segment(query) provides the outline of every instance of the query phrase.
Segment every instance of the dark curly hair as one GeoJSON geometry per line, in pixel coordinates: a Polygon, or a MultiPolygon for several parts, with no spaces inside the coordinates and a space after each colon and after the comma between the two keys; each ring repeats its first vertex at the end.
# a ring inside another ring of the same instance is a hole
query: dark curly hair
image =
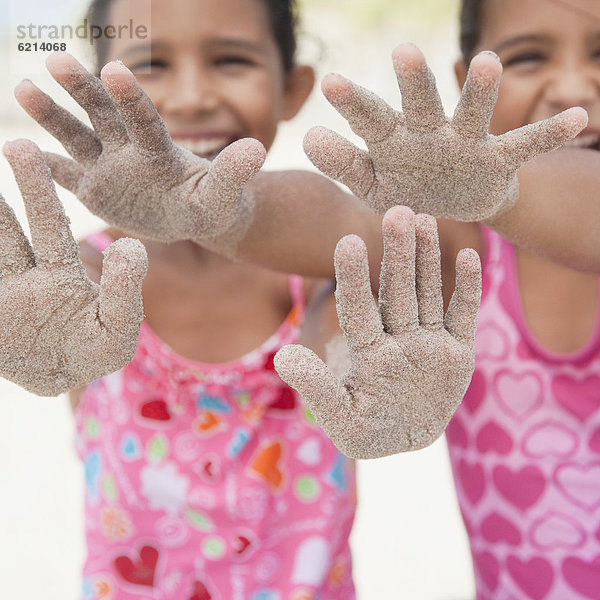
{"type": "MultiPolygon", "coordinates": [[[[271,27],[275,41],[280,52],[285,73],[289,73],[295,65],[297,42],[296,32],[298,24],[298,12],[296,0],[260,0],[266,4],[271,27]]],[[[103,27],[107,25],[108,14],[112,0],[92,0],[86,15],[87,23],[103,27]]],[[[107,60],[108,52],[108,41],[103,37],[95,41],[94,46],[96,67],[99,70],[107,60]]]]}

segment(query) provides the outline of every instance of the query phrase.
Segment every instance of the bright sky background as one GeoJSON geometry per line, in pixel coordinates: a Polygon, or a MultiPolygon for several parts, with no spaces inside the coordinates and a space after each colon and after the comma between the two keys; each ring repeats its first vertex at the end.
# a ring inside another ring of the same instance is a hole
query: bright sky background
{"type": "Polygon", "coordinates": [[[0,32],[5,35],[10,25],[34,23],[55,24],[59,25],[65,23],[70,23],[77,19],[78,13],[81,14],[85,5],[79,0],[62,0],[59,2],[49,2],[41,0],[0,0],[0,32]]]}
{"type": "Polygon", "coordinates": [[[310,9],[316,7],[338,9],[343,5],[343,13],[350,16],[358,25],[368,29],[400,19],[413,21],[430,25],[437,25],[441,20],[454,14],[457,4],[457,0],[421,0],[417,2],[413,0],[299,0],[299,4],[302,9],[310,9]]]}
{"type": "MultiPolygon", "coordinates": [[[[411,0],[298,0],[302,14],[317,7],[338,10],[342,9],[344,14],[352,19],[358,27],[369,29],[392,21],[408,19],[412,21],[428,25],[438,25],[441,19],[452,18],[456,11],[457,0],[422,0],[418,2],[411,0]]],[[[0,0],[0,35],[5,35],[12,21],[49,23],[69,23],[82,14],[88,3],[81,0],[61,0],[61,2],[49,2],[45,0],[0,0]]]]}

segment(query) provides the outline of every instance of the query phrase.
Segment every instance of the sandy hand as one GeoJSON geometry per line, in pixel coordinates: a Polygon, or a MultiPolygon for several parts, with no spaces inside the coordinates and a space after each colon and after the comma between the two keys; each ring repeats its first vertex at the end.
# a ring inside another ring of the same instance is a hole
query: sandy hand
{"type": "Polygon", "coordinates": [[[51,175],[37,146],[28,140],[19,140],[4,145],[4,152],[12,168],[23,198],[31,232],[31,245],[12,211],[0,195],[0,375],[36,394],[51,396],[85,385],[126,365],[134,355],[143,314],[141,288],[147,267],[145,248],[136,240],[124,238],[112,243],[105,253],[100,287],[89,280],[79,258],[78,247],[71,234],[68,219],[56,194],[51,175]]]}
{"type": "Polygon", "coordinates": [[[581,108],[572,108],[546,120],[497,136],[487,133],[496,100],[502,67],[496,55],[490,52],[480,53],[472,60],[466,83],[452,119],[446,118],[433,76],[421,52],[414,45],[404,44],[394,50],[393,61],[402,97],[402,113],[395,110],[371,92],[338,75],[328,75],[321,86],[328,100],[349,123],[354,132],[365,140],[368,151],[360,149],[338,134],[321,127],[311,129],[305,137],[304,148],[311,161],[325,174],[348,186],[355,195],[381,214],[395,204],[407,205],[416,211],[461,221],[482,221],[514,206],[518,196],[517,172],[522,164],[536,155],[556,148],[577,135],[587,124],[587,113],[581,108]]]}
{"type": "Polygon", "coordinates": [[[466,391],[474,369],[474,338],[481,286],[479,257],[474,250],[462,250],[457,259],[457,278],[456,289],[444,319],[440,271],[440,257],[435,220],[427,215],[415,216],[406,206],[388,210],[383,221],[384,250],[378,308],[371,293],[365,244],[356,236],[345,236],[338,244],[335,255],[337,284],[336,297],[338,316],[346,343],[348,358],[344,372],[338,376],[310,350],[300,345],[286,345],[276,354],[275,365],[280,376],[303,396],[318,423],[343,453],[354,458],[375,458],[426,447],[441,435],[466,391]]]}
{"type": "Polygon", "coordinates": [[[130,71],[120,62],[109,63],[103,68],[100,81],[67,53],[56,53],[47,58],[47,67],[55,79],[87,112],[94,129],[89,128],[26,79],[15,88],[15,96],[23,108],[41,125],[62,143],[72,159],[48,153],[44,155],[54,178],[60,185],[73,192],[91,212],[130,234],[166,242],[189,239],[199,242],[215,238],[231,229],[242,228],[252,215],[252,200],[241,192],[243,187],[261,167],[266,152],[258,141],[250,139],[239,140],[226,148],[212,161],[201,158],[173,143],[162,120],[130,71]]]}

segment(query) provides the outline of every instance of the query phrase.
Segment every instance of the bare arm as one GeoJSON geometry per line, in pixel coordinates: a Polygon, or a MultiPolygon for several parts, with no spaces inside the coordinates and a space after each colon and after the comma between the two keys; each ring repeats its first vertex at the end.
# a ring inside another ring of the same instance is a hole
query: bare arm
{"type": "Polygon", "coordinates": [[[356,234],[364,240],[370,252],[369,262],[373,275],[373,282],[378,279],[383,252],[381,229],[382,216],[374,213],[355,197],[345,192],[335,183],[319,174],[306,171],[284,171],[280,172],[261,172],[246,186],[256,199],[253,220],[238,246],[236,257],[281,271],[298,273],[307,276],[329,278],[334,278],[333,255],[337,243],[343,235],[356,234]]]}
{"type": "Polygon", "coordinates": [[[102,81],[91,74],[70,55],[58,53],[48,59],[48,68],[55,78],[88,113],[93,129],[83,124],[29,81],[22,82],[15,91],[17,99],[26,111],[63,144],[71,159],[46,152],[45,158],[56,181],[71,191],[95,214],[127,233],[160,241],[190,240],[227,257],[247,260],[277,270],[311,276],[334,277],[333,252],[338,239],[354,232],[364,239],[372,253],[374,265],[381,260],[381,218],[373,214],[359,201],[323,176],[307,172],[257,173],[264,159],[264,148],[254,139],[239,140],[224,150],[211,162],[197,156],[173,143],[162,120],[130,71],[119,63],[110,63],[102,70],[102,81]]]}
{"type": "Polygon", "coordinates": [[[600,273],[600,152],[581,149],[563,149],[534,158],[520,168],[519,175],[519,200],[513,208],[484,223],[517,245],[559,264],[575,269],[600,273]]]}
{"type": "MultiPolygon", "coordinates": [[[[483,222],[519,246],[568,267],[596,271],[600,268],[600,192],[600,152],[580,149],[562,149],[546,154],[575,136],[586,124],[587,118],[582,108],[573,108],[549,119],[497,136],[489,135],[489,124],[495,104],[502,68],[497,56],[483,52],[473,59],[456,111],[451,119],[445,117],[433,77],[421,53],[414,46],[404,45],[394,50],[394,63],[402,95],[402,112],[397,111],[369,91],[339,76],[328,76],[323,83],[323,91],[330,102],[348,121],[355,133],[365,140],[367,150],[359,149],[336,133],[320,128],[313,128],[304,139],[307,155],[320,170],[348,186],[358,197],[379,213],[400,202],[417,210],[458,222],[483,222]]],[[[440,244],[452,249],[461,247],[461,232],[474,230],[468,226],[440,229],[440,244]]]]}

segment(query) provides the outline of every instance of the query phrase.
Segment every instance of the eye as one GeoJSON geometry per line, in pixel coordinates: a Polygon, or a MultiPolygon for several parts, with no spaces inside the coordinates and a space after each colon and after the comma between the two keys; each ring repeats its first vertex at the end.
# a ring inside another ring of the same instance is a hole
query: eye
{"type": "Polygon", "coordinates": [[[168,66],[167,62],[163,60],[157,59],[151,59],[145,61],[141,60],[127,65],[130,70],[135,74],[156,74],[167,68],[168,66]]]}
{"type": "Polygon", "coordinates": [[[545,60],[545,56],[542,53],[533,51],[525,51],[514,55],[502,61],[504,67],[517,66],[532,66],[540,64],[545,60]]]}
{"type": "Polygon", "coordinates": [[[216,57],[214,61],[215,65],[222,67],[235,66],[253,66],[254,62],[250,59],[244,56],[240,55],[231,54],[229,55],[224,55],[216,57]]]}

